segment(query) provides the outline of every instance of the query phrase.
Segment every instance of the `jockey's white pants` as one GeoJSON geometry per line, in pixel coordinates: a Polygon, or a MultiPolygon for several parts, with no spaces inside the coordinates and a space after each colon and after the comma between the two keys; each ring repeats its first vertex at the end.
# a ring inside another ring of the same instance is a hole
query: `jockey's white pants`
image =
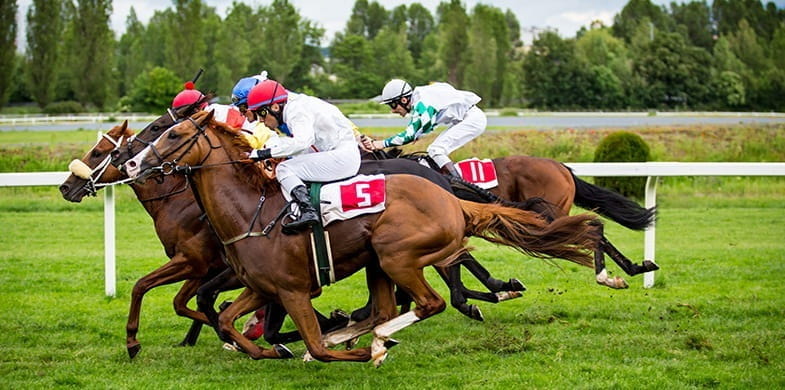
{"type": "Polygon", "coordinates": [[[352,142],[344,142],[335,149],[329,151],[317,152],[295,156],[279,164],[276,169],[276,176],[285,194],[290,194],[292,189],[300,185],[305,181],[314,182],[328,182],[347,178],[357,174],[360,166],[360,154],[357,144],[352,139],[352,142]]]}
{"type": "Polygon", "coordinates": [[[427,149],[428,154],[440,168],[450,161],[449,154],[466,144],[484,132],[487,124],[487,118],[484,112],[476,106],[472,106],[467,112],[463,120],[450,127],[439,134],[433,142],[427,149]]]}

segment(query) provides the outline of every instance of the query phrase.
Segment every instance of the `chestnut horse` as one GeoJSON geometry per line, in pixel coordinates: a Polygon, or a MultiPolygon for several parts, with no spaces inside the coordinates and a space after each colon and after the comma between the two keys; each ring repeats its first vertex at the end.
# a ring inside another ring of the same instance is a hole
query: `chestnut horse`
{"type": "Polygon", "coordinates": [[[125,165],[136,167],[128,173],[142,172],[140,180],[157,172],[168,174],[180,172],[190,175],[194,189],[216,233],[225,245],[228,262],[246,287],[237,299],[220,315],[219,326],[239,347],[253,358],[281,358],[279,350],[261,348],[246,338],[234,328],[233,323],[238,317],[272,301],[282,304],[302,336],[310,354],[320,361],[382,361],[386,355],[384,343],[393,332],[445,310],[445,302],[423,277],[422,268],[448,261],[463,250],[466,237],[475,236],[494,242],[512,246],[521,251],[539,257],[566,259],[588,267],[592,265],[590,253],[597,239],[596,218],[589,215],[564,216],[549,223],[535,213],[493,204],[482,204],[461,200],[425,179],[410,175],[386,175],[385,210],[334,223],[324,228],[333,237],[340,237],[332,247],[335,280],[340,280],[365,267],[374,309],[370,318],[352,326],[360,334],[374,328],[374,341],[371,347],[342,351],[330,350],[325,347],[311,303],[311,296],[320,289],[311,261],[309,238],[307,234],[283,235],[279,223],[257,235],[248,233],[276,220],[289,206],[275,180],[269,180],[259,173],[259,167],[243,157],[251,149],[237,131],[211,119],[213,112],[201,112],[166,131],[154,144],[125,165]],[[412,296],[416,306],[412,311],[396,317],[393,285],[399,286],[412,296]]]}
{"type": "MultiPolygon", "coordinates": [[[[460,179],[452,178],[454,194],[462,199],[477,201],[489,201],[489,195],[506,200],[519,203],[534,198],[539,198],[556,207],[546,210],[546,214],[568,215],[573,203],[585,209],[593,211],[632,230],[643,230],[655,220],[656,208],[645,209],[629,199],[613,191],[589,183],[575,176],[567,166],[552,159],[516,155],[493,159],[497,174],[498,186],[486,191],[460,179]]],[[[598,284],[617,289],[628,287],[627,281],[618,276],[609,279],[603,255],[608,254],[624,272],[631,276],[660,269],[653,261],[645,260],[640,265],[634,263],[621,253],[602,233],[595,255],[595,279],[598,284]]],[[[439,170],[436,165],[424,151],[401,155],[401,148],[388,151],[377,151],[366,154],[366,158],[379,159],[402,158],[426,162],[432,169],[439,170]]]]}
{"type": "MultiPolygon", "coordinates": [[[[211,324],[202,312],[189,309],[186,304],[218,274],[223,275],[222,283],[208,289],[200,297],[199,307],[213,307],[218,293],[243,287],[237,278],[232,277],[233,273],[226,275],[221,271],[231,271],[223,259],[223,246],[212,231],[195,199],[188,182],[181,176],[162,176],[145,184],[129,183],[145,209],[153,220],[157,234],[170,261],[137,281],[132,290],[128,321],[126,326],[127,338],[126,345],[130,358],[134,358],[142,348],[137,338],[142,299],[148,291],[158,286],[186,281],[174,298],[174,307],[177,314],[195,320],[181,345],[195,345],[203,323],[211,324]]],[[[60,187],[63,198],[73,202],[80,202],[84,196],[95,196],[97,190],[108,184],[126,182],[127,176],[115,167],[142,150],[148,144],[128,129],[127,121],[103,135],[94,147],[88,151],[82,159],[73,161],[70,166],[72,173],[60,187]]],[[[198,103],[169,111],[142,129],[147,134],[159,134],[178,120],[195,112],[198,103]]],[[[279,334],[277,328],[268,330],[265,337],[272,343],[298,338],[295,334],[279,334]]],[[[345,325],[348,320],[337,318],[326,318],[320,315],[320,323],[329,330],[345,325]]]]}

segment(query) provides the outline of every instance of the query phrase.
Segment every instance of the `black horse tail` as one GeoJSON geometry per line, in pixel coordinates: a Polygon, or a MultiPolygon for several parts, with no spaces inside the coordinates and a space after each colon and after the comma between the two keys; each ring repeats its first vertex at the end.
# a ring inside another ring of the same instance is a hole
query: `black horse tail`
{"type": "Polygon", "coordinates": [[[630,229],[637,230],[643,230],[654,222],[656,214],[656,206],[646,209],[635,202],[611,190],[591,184],[577,177],[570,171],[573,177],[575,184],[575,194],[574,203],[579,206],[585,209],[594,211],[630,229]]]}

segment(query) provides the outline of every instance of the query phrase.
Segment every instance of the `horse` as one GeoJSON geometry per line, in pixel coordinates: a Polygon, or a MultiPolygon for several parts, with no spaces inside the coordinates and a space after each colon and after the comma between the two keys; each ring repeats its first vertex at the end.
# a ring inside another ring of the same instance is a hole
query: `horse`
{"type": "Polygon", "coordinates": [[[476,236],[492,242],[511,246],[525,253],[540,257],[565,259],[587,267],[593,266],[590,253],[597,239],[596,217],[586,214],[560,217],[549,223],[537,214],[496,204],[482,204],[461,200],[423,178],[411,175],[385,175],[385,210],[333,223],[324,228],[333,237],[341,237],[332,247],[335,281],[341,280],[365,267],[374,313],[369,319],[351,326],[354,336],[374,330],[372,346],[349,350],[330,350],[324,345],[311,303],[311,297],[321,289],[314,269],[307,234],[285,235],[276,221],[290,208],[276,181],[263,177],[258,166],[243,156],[252,149],[236,130],[213,120],[211,112],[200,112],[168,130],[153,144],[126,164],[129,174],[142,180],[151,175],[181,173],[188,175],[212,226],[224,244],[228,262],[246,287],[236,300],[219,315],[219,328],[253,359],[282,357],[276,348],[261,348],[246,338],[233,327],[235,319],[271,301],[282,304],[302,336],[310,355],[321,361],[370,361],[380,364],[388,354],[385,343],[394,332],[443,311],[446,303],[425,280],[422,269],[430,265],[447,263],[463,250],[467,236],[476,236]],[[414,298],[415,309],[397,317],[393,289],[396,284],[414,298]],[[256,234],[250,234],[257,224],[274,226],[256,234]]]}
{"type": "MultiPolygon", "coordinates": [[[[195,199],[188,182],[181,176],[163,176],[143,184],[129,183],[137,197],[153,220],[157,234],[170,260],[162,266],[138,280],[132,290],[128,321],[126,327],[126,345],[129,356],[132,360],[142,348],[137,338],[142,299],[148,291],[158,286],[185,281],[173,302],[176,313],[194,321],[181,345],[195,346],[202,324],[212,325],[200,308],[213,306],[218,293],[243,287],[231,271],[223,259],[223,246],[212,231],[195,199]],[[188,308],[187,303],[201,290],[199,312],[188,308]],[[211,285],[207,290],[203,290],[217,275],[223,275],[221,283],[211,285]]],[[[104,134],[94,147],[89,150],[82,159],[73,161],[70,167],[73,172],[60,187],[61,195],[68,201],[79,202],[86,196],[95,196],[97,191],[105,185],[127,182],[127,176],[115,167],[136,154],[132,145],[135,134],[127,126],[127,121],[104,134]]],[[[151,134],[167,129],[178,120],[193,113],[199,106],[195,104],[168,111],[145,127],[142,131],[151,134]]],[[[266,338],[271,344],[298,339],[296,332],[278,333],[279,327],[269,327],[266,338]]],[[[333,315],[329,319],[319,314],[321,323],[327,330],[345,326],[348,320],[333,315]]],[[[146,145],[144,140],[138,139],[136,145],[146,145]]]]}
{"type": "MultiPolygon", "coordinates": [[[[499,185],[487,191],[458,178],[451,178],[454,191],[459,198],[476,201],[489,200],[489,193],[496,197],[520,204],[535,198],[545,200],[547,204],[555,206],[546,210],[546,214],[568,215],[573,204],[595,212],[632,230],[643,230],[655,220],[656,206],[648,209],[641,207],[635,202],[611,190],[591,184],[575,176],[571,170],[563,164],[552,159],[516,155],[493,159],[499,185]]],[[[594,257],[595,280],[598,284],[617,289],[629,288],[627,282],[619,276],[609,278],[603,255],[608,254],[621,269],[630,276],[659,269],[658,265],[649,260],[644,260],[640,265],[633,262],[621,253],[601,232],[601,238],[594,257]]],[[[416,152],[403,155],[401,149],[396,148],[389,151],[376,151],[364,154],[365,158],[376,159],[404,158],[423,162],[438,172],[438,166],[425,152],[416,152]]],[[[476,277],[482,279],[482,275],[473,271],[476,277]]]]}
{"type": "MultiPolygon", "coordinates": [[[[477,291],[466,288],[460,280],[459,269],[455,266],[440,271],[440,275],[450,288],[451,305],[469,318],[482,321],[484,316],[477,306],[467,304],[467,297],[494,303],[518,297],[525,288],[521,282],[514,278],[510,278],[506,281],[493,278],[488,271],[467,252],[460,257],[460,264],[468,269],[489,289],[490,293],[477,291]]],[[[156,139],[172,125],[187,116],[177,110],[168,110],[169,115],[163,115],[127,141],[126,145],[113,151],[112,165],[120,167],[156,139]]],[[[443,177],[417,164],[404,164],[400,162],[387,161],[382,163],[369,161],[364,161],[360,172],[371,173],[380,173],[407,172],[428,178],[450,191],[449,182],[443,177]]],[[[204,312],[212,321],[218,318],[212,304],[218,292],[238,288],[236,280],[231,277],[232,270],[225,270],[226,274],[212,282],[205,283],[197,291],[197,303],[200,311],[204,312]]],[[[296,334],[279,334],[278,329],[283,320],[282,315],[276,306],[266,311],[264,335],[265,340],[272,344],[283,343],[297,339],[296,334]]],[[[356,310],[351,314],[355,321],[369,316],[370,303],[363,308],[356,310]]],[[[196,322],[189,333],[188,339],[195,339],[199,334],[196,322]]],[[[537,200],[529,199],[526,204],[537,204],[537,200]]],[[[320,320],[327,321],[327,318],[319,314],[320,320]]],[[[334,322],[331,327],[337,326],[339,322],[334,322]]],[[[479,201],[497,201],[497,199],[479,201]]],[[[533,206],[524,206],[525,209],[533,206]]],[[[331,320],[336,316],[331,315],[331,320]]]]}

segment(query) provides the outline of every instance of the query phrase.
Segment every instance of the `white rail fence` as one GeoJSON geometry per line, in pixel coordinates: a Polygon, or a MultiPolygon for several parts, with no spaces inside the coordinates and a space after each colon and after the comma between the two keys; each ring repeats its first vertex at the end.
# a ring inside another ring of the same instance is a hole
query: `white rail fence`
{"type": "MultiPolygon", "coordinates": [[[[645,192],[645,207],[653,207],[656,203],[656,193],[658,178],[672,176],[785,176],[785,162],[769,163],[714,163],[694,162],[690,163],[672,162],[642,162],[640,163],[567,163],[577,176],[605,177],[616,176],[632,176],[647,177],[645,192]]],[[[116,296],[115,246],[115,202],[113,185],[104,188],[104,210],[105,292],[107,296],[116,296]]],[[[40,172],[38,173],[0,173],[0,186],[49,186],[62,184],[69,175],[69,172],[40,172]]],[[[644,259],[655,261],[655,228],[654,224],[644,232],[644,259]]],[[[654,286],[654,272],[649,272],[644,275],[643,287],[648,288],[654,286]]]]}

